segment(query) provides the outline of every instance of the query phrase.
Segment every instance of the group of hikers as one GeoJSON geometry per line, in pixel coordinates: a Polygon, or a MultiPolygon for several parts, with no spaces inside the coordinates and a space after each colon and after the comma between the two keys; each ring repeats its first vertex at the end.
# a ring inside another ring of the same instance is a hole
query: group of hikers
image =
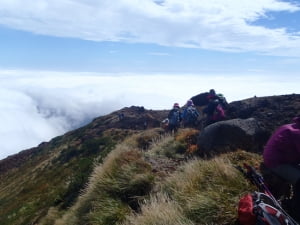
{"type": "MultiPolygon", "coordinates": [[[[300,114],[294,118],[292,123],[283,125],[276,130],[271,136],[265,146],[263,152],[263,162],[262,164],[265,171],[268,171],[293,187],[292,195],[289,199],[285,199],[284,206],[293,217],[300,223],[300,114]]],[[[192,100],[188,100],[182,110],[177,102],[173,105],[173,109],[169,112],[168,119],[168,131],[175,131],[182,125],[185,127],[192,127],[197,125],[197,121],[200,114],[194,104],[192,100]]],[[[207,104],[202,111],[206,116],[206,125],[225,119],[226,99],[220,94],[216,94],[215,90],[211,89],[207,96],[207,104]]],[[[282,184],[278,183],[279,187],[282,184]]]]}
{"type": "Polygon", "coordinates": [[[192,100],[188,100],[186,106],[183,111],[181,109],[179,105],[179,103],[174,103],[172,110],[169,112],[167,120],[167,130],[176,132],[179,127],[180,127],[181,124],[181,122],[184,127],[191,126],[195,126],[199,115],[200,115],[198,111],[194,105],[192,100]]]}
{"type": "MultiPolygon", "coordinates": [[[[174,103],[173,107],[169,112],[168,117],[164,122],[166,125],[167,130],[176,132],[178,128],[182,125],[184,127],[194,127],[198,125],[198,119],[200,114],[196,107],[191,99],[189,99],[184,107],[181,110],[179,103],[174,103]]],[[[225,98],[222,94],[216,94],[215,90],[211,89],[206,97],[207,103],[206,107],[202,111],[206,116],[204,123],[206,125],[225,119],[225,110],[227,106],[227,102],[225,98]]]]}

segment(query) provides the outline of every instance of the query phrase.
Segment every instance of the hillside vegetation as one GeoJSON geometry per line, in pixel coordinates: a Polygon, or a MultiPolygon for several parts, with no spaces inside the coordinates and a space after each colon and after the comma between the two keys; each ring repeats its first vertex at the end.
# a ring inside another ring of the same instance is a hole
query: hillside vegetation
{"type": "MultiPolygon", "coordinates": [[[[133,106],[95,119],[88,125],[55,138],[34,148],[24,151],[0,161],[0,225],[7,225],[129,225],[151,225],[236,224],[238,200],[244,193],[255,190],[235,167],[246,162],[256,167],[261,163],[261,152],[253,153],[240,149],[227,150],[209,158],[199,157],[200,146],[196,146],[200,131],[199,127],[181,129],[175,134],[165,132],[160,126],[160,122],[167,116],[168,110],[155,111],[133,106]],[[121,120],[117,117],[120,112],[125,113],[125,118],[121,120]]],[[[230,103],[228,110],[228,119],[254,117],[269,134],[279,125],[290,121],[292,117],[300,112],[300,95],[289,95],[248,99],[242,101],[230,103]]]]}
{"type": "Polygon", "coordinates": [[[122,224],[126,225],[135,224],[160,224],[165,225],[170,224],[234,224],[236,219],[236,208],[239,197],[252,188],[234,166],[246,161],[252,163],[258,164],[261,158],[256,154],[239,151],[218,156],[209,160],[199,159],[184,160],[180,152],[187,150],[190,133],[196,133],[189,129],[182,130],[178,136],[164,135],[156,136],[161,132],[160,128],[146,131],[128,138],[111,151],[104,161],[95,167],[88,184],[73,206],[69,209],[62,211],[54,207],[50,209],[47,216],[41,220],[41,224],[71,225],[82,224],[122,224]],[[138,147],[140,139],[152,137],[153,142],[146,151],[138,147]],[[165,168],[155,167],[157,161],[171,167],[171,171],[165,168]],[[172,167],[177,167],[173,173],[172,167]]]}

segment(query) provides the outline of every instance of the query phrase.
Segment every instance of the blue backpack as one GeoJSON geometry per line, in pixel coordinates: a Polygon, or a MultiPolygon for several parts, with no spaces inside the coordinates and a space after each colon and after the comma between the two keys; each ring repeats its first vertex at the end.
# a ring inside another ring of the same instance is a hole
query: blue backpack
{"type": "Polygon", "coordinates": [[[197,119],[199,115],[199,114],[196,109],[197,108],[192,107],[188,107],[186,110],[184,121],[187,122],[195,122],[197,119]]]}
{"type": "Polygon", "coordinates": [[[173,110],[171,115],[169,119],[169,124],[176,125],[178,125],[180,122],[180,111],[178,110],[173,110]]]}

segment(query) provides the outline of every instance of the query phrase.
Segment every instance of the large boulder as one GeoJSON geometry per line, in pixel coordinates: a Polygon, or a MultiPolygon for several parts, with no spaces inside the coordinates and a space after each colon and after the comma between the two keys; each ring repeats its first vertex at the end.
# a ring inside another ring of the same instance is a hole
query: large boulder
{"type": "Polygon", "coordinates": [[[219,153],[226,152],[238,149],[241,149],[254,152],[262,152],[263,147],[269,137],[269,133],[265,131],[263,127],[259,124],[257,120],[253,118],[246,119],[233,119],[225,121],[221,121],[210,125],[204,128],[200,134],[198,139],[199,153],[201,155],[210,155],[213,153],[219,153]]]}
{"type": "Polygon", "coordinates": [[[208,104],[208,99],[207,97],[209,93],[208,92],[204,92],[192,97],[191,99],[193,102],[195,106],[203,106],[208,104]]]}

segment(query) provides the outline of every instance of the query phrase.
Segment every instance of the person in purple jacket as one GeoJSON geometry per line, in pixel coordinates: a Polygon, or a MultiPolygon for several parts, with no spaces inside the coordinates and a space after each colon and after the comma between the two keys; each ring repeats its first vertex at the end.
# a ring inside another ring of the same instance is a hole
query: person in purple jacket
{"type": "MultiPolygon", "coordinates": [[[[267,168],[275,174],[288,182],[293,185],[294,189],[293,206],[300,206],[300,142],[300,115],[293,119],[293,123],[284,125],[278,128],[272,135],[265,146],[263,154],[264,164],[267,168]]],[[[296,207],[298,211],[297,213],[300,214],[300,208],[296,207]]]]}

